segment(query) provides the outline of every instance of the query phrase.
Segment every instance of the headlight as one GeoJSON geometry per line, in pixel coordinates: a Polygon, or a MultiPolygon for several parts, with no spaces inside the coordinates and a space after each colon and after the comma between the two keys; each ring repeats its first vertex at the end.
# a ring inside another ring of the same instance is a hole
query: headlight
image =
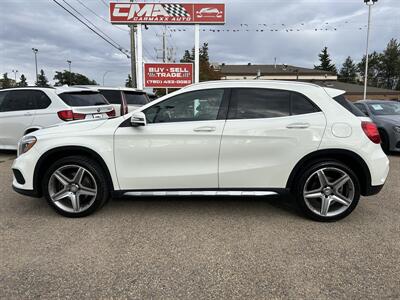
{"type": "Polygon", "coordinates": [[[400,126],[394,126],[393,128],[395,132],[400,133],[400,126]]]}
{"type": "Polygon", "coordinates": [[[18,156],[23,154],[30,150],[35,144],[37,140],[36,137],[32,136],[25,136],[20,140],[18,148],[18,156]]]}

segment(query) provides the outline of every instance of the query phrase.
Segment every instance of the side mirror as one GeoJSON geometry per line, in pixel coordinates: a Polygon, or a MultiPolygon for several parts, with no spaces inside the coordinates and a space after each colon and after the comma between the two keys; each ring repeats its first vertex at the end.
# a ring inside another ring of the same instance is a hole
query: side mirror
{"type": "Polygon", "coordinates": [[[130,119],[131,124],[133,127],[146,126],[147,122],[146,121],[146,117],[144,113],[140,111],[136,112],[134,112],[131,117],[131,121],[130,119]]]}

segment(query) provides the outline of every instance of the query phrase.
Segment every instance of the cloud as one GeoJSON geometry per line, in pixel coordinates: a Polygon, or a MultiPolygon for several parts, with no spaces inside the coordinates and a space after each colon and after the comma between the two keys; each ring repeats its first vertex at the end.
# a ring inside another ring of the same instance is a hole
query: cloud
{"type": "MultiPolygon", "coordinates": [[[[211,61],[222,63],[249,63],[272,64],[276,56],[278,62],[306,67],[312,67],[318,60],[318,53],[324,46],[328,47],[334,61],[339,67],[348,55],[359,61],[365,52],[367,8],[360,0],[326,0],[322,1],[310,0],[237,0],[225,1],[227,8],[227,24],[223,26],[202,26],[201,41],[209,43],[211,61]],[[224,30],[219,32],[210,32],[209,29],[224,30]],[[314,30],[327,28],[331,31],[314,30]],[[286,33],[285,28],[294,30],[286,33]],[[242,30],[232,33],[232,29],[242,30]],[[242,31],[245,27],[251,31],[242,31]],[[271,32],[272,28],[280,30],[271,32]],[[245,23],[249,26],[239,26],[245,23]],[[265,31],[256,32],[256,29],[265,31]]],[[[1,4],[0,17],[0,73],[8,72],[17,69],[28,77],[29,84],[33,84],[35,73],[34,58],[31,47],[39,48],[38,59],[39,69],[43,69],[51,81],[56,71],[69,68],[66,60],[72,60],[72,70],[84,74],[100,83],[106,70],[106,85],[122,86],[130,70],[130,60],[125,56],[94,34],[52,1],[48,0],[2,0],[1,4]]],[[[400,21],[395,12],[400,10],[400,0],[381,0],[373,8],[371,38],[371,50],[382,51],[391,38],[400,39],[400,21]]],[[[129,40],[128,27],[108,24],[81,5],[78,0],[65,0],[125,49],[129,49],[129,40]]],[[[177,60],[182,56],[185,49],[191,49],[194,43],[193,26],[170,26],[172,31],[167,39],[169,48],[174,46],[177,60]],[[186,30],[180,32],[172,29],[186,30]]],[[[154,48],[161,48],[161,38],[162,26],[149,26],[149,30],[143,30],[145,60],[152,61],[158,60],[154,48]]],[[[80,0],[87,6],[103,18],[108,19],[108,9],[101,0],[80,0]]]]}

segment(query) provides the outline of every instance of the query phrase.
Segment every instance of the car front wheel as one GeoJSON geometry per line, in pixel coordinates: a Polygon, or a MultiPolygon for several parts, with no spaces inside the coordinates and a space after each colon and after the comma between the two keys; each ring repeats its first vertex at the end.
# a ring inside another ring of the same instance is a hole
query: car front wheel
{"type": "Polygon", "coordinates": [[[92,213],[96,210],[102,207],[109,197],[107,182],[102,169],[94,160],[81,156],[72,156],[58,160],[49,168],[44,177],[43,184],[44,195],[51,207],[55,209],[60,214],[67,217],[81,217],[86,216],[92,213]]]}
{"type": "Polygon", "coordinates": [[[358,203],[360,196],[360,185],[357,177],[352,170],[340,162],[334,161],[312,163],[300,177],[296,184],[295,191],[297,201],[302,212],[312,219],[319,221],[335,221],[343,218],[347,216],[354,210],[358,203]]]}

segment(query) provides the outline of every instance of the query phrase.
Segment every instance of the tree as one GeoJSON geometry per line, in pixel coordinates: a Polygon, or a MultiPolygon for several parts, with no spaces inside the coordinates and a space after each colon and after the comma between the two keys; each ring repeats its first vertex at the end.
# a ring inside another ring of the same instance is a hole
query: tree
{"type": "Polygon", "coordinates": [[[8,73],[3,73],[3,77],[4,78],[0,79],[0,87],[3,88],[11,88],[13,85],[13,79],[12,81],[9,77],[8,79],[8,73]]]}
{"type": "Polygon", "coordinates": [[[49,87],[49,85],[47,77],[46,77],[44,72],[42,68],[40,71],[40,74],[38,75],[38,79],[36,83],[36,86],[41,87],[49,87]]]}
{"type": "Polygon", "coordinates": [[[24,87],[28,86],[27,81],[27,79],[23,73],[20,77],[20,81],[17,84],[18,87],[24,87]]]}
{"type": "Polygon", "coordinates": [[[331,63],[331,59],[329,54],[328,52],[328,48],[326,47],[324,47],[319,55],[320,64],[318,65],[314,65],[314,69],[319,70],[334,72],[336,73],[337,71],[335,65],[331,63]]]}
{"type": "Polygon", "coordinates": [[[53,79],[56,80],[55,86],[69,85],[97,85],[97,83],[95,80],[91,80],[83,74],[71,72],[65,70],[61,72],[60,71],[56,71],[56,73],[53,79]]]}
{"type": "Polygon", "coordinates": [[[379,71],[382,87],[389,89],[395,89],[398,84],[400,80],[400,43],[395,39],[391,39],[388,44],[386,48],[383,52],[380,58],[379,71]]]}
{"type": "Polygon", "coordinates": [[[339,81],[346,82],[355,83],[357,80],[357,67],[353,61],[350,56],[348,56],[343,64],[338,76],[339,80],[339,81]]]}
{"type": "Polygon", "coordinates": [[[133,87],[133,85],[132,78],[130,74],[128,74],[128,77],[125,82],[125,86],[128,87],[133,87]]]}
{"type": "MultiPolygon", "coordinates": [[[[377,87],[381,86],[380,70],[381,54],[380,54],[375,51],[374,52],[368,55],[368,86],[372,86],[377,87]]],[[[365,71],[366,57],[364,54],[364,56],[357,66],[360,74],[363,79],[363,83],[365,80],[365,71]]]]}

